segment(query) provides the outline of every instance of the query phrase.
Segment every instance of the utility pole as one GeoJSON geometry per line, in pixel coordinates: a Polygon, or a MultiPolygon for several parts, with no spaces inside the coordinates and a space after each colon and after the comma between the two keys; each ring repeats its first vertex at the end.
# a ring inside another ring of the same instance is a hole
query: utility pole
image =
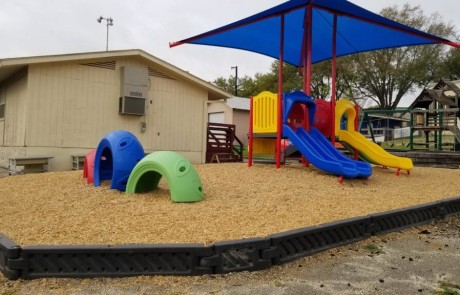
{"type": "Polygon", "coordinates": [[[232,66],[231,69],[235,69],[235,79],[234,94],[236,96],[238,96],[238,66],[232,66]]]}

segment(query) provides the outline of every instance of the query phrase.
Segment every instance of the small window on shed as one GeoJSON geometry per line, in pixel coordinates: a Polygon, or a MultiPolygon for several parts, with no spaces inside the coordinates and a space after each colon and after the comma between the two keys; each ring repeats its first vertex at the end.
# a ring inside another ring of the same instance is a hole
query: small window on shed
{"type": "Polygon", "coordinates": [[[215,113],[209,113],[208,116],[208,122],[211,123],[217,123],[224,124],[225,122],[225,116],[224,112],[219,112],[215,113]]]}
{"type": "Polygon", "coordinates": [[[5,114],[6,96],[6,88],[4,87],[5,88],[0,88],[0,120],[4,119],[5,114]]]}

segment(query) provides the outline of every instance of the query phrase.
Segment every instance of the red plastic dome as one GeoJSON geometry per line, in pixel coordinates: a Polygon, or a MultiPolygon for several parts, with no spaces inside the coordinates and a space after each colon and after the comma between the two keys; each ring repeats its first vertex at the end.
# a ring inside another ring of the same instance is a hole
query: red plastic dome
{"type": "Polygon", "coordinates": [[[91,184],[94,183],[94,162],[95,158],[96,150],[91,150],[85,157],[83,173],[83,178],[86,178],[87,180],[87,184],[91,184]]]}

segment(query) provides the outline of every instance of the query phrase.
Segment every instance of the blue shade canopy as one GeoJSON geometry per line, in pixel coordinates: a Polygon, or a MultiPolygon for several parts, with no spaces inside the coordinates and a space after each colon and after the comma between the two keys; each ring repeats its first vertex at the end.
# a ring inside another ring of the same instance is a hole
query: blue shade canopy
{"type": "Polygon", "coordinates": [[[301,66],[303,54],[307,6],[312,5],[312,63],[318,62],[332,58],[332,40],[334,15],[337,15],[337,57],[367,51],[396,47],[442,43],[460,48],[459,44],[450,41],[412,28],[388,19],[364,9],[345,0],[292,0],[244,19],[199,35],[176,42],[170,43],[171,47],[186,43],[235,48],[255,52],[278,59],[280,54],[281,15],[284,15],[285,34],[284,39],[284,61],[296,66],[301,66]]]}

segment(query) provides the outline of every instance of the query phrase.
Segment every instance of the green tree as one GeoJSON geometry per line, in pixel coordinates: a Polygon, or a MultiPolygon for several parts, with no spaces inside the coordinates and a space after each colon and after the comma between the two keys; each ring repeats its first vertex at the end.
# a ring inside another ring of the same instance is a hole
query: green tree
{"type": "MultiPolygon", "coordinates": [[[[238,97],[248,97],[252,95],[256,95],[258,93],[257,89],[257,85],[256,78],[248,77],[247,75],[238,79],[238,97]]],[[[235,94],[235,77],[231,76],[228,78],[220,77],[214,80],[212,84],[231,94],[235,94]]]]}
{"type": "MultiPolygon", "coordinates": [[[[275,60],[271,65],[270,71],[267,73],[256,73],[254,79],[248,76],[238,79],[238,96],[245,97],[256,95],[263,91],[278,92],[278,76],[279,62],[275,60]]],[[[283,81],[284,91],[287,92],[294,90],[302,89],[302,78],[298,73],[296,67],[286,64],[283,67],[283,81]]],[[[232,75],[227,79],[220,77],[213,81],[213,84],[222,89],[230,93],[234,93],[234,77],[232,75]]]]}
{"type": "Polygon", "coordinates": [[[225,91],[230,92],[231,92],[230,88],[229,87],[228,79],[227,79],[223,77],[219,77],[213,81],[212,84],[216,86],[225,91]]]}
{"type": "MultiPolygon", "coordinates": [[[[316,98],[326,98],[331,96],[332,72],[332,62],[329,60],[312,65],[312,80],[311,84],[312,96],[316,98]]],[[[350,65],[346,59],[338,58],[336,65],[336,98],[338,99],[344,97],[350,99],[354,99],[355,95],[352,86],[350,82],[355,80],[353,65],[350,65]]]]}
{"type": "MultiPolygon", "coordinates": [[[[434,45],[414,46],[373,51],[349,56],[343,58],[349,66],[349,70],[355,74],[346,76],[346,84],[355,89],[359,92],[359,96],[373,100],[382,108],[395,109],[403,96],[419,87],[423,87],[434,78],[440,75],[442,62],[446,54],[446,47],[442,45],[434,45]]],[[[397,6],[385,8],[381,11],[381,15],[407,25],[438,36],[446,38],[453,37],[455,33],[453,25],[444,23],[439,14],[433,14],[427,17],[419,6],[411,6],[405,3],[399,11],[397,6]]]]}
{"type": "MultiPolygon", "coordinates": [[[[279,61],[273,61],[269,72],[265,73],[256,73],[254,77],[245,76],[238,81],[238,96],[245,97],[256,95],[263,91],[278,92],[279,61]]],[[[327,61],[316,64],[312,66],[312,96],[315,98],[325,98],[330,96],[331,70],[331,61],[327,61]]],[[[302,74],[297,67],[287,64],[283,64],[283,92],[289,92],[303,89],[303,78],[302,74]]],[[[344,63],[339,61],[337,64],[338,69],[337,86],[337,97],[341,97],[350,93],[349,86],[346,82],[352,79],[343,77],[348,76],[352,76],[349,72],[349,67],[344,63]]],[[[234,84],[235,78],[232,75],[228,78],[220,77],[213,81],[214,85],[230,93],[234,93],[234,84]]]]}
{"type": "MultiPolygon", "coordinates": [[[[274,60],[271,65],[270,72],[263,74],[256,75],[256,79],[257,89],[260,92],[265,90],[273,92],[278,92],[279,62],[274,60]]],[[[283,92],[290,92],[294,90],[302,89],[302,78],[299,74],[297,68],[291,65],[285,63],[283,66],[283,92]]]]}
{"type": "Polygon", "coordinates": [[[234,76],[230,76],[229,78],[220,77],[213,81],[212,84],[214,84],[216,86],[229,93],[234,93],[235,85],[235,78],[234,76]]]}
{"type": "Polygon", "coordinates": [[[257,94],[257,85],[254,78],[247,76],[242,77],[244,78],[239,79],[239,85],[238,96],[243,97],[249,97],[257,94]]]}
{"type": "Polygon", "coordinates": [[[456,48],[451,48],[453,49],[450,49],[441,67],[441,72],[442,78],[445,78],[460,79],[460,50],[456,48]]]}

